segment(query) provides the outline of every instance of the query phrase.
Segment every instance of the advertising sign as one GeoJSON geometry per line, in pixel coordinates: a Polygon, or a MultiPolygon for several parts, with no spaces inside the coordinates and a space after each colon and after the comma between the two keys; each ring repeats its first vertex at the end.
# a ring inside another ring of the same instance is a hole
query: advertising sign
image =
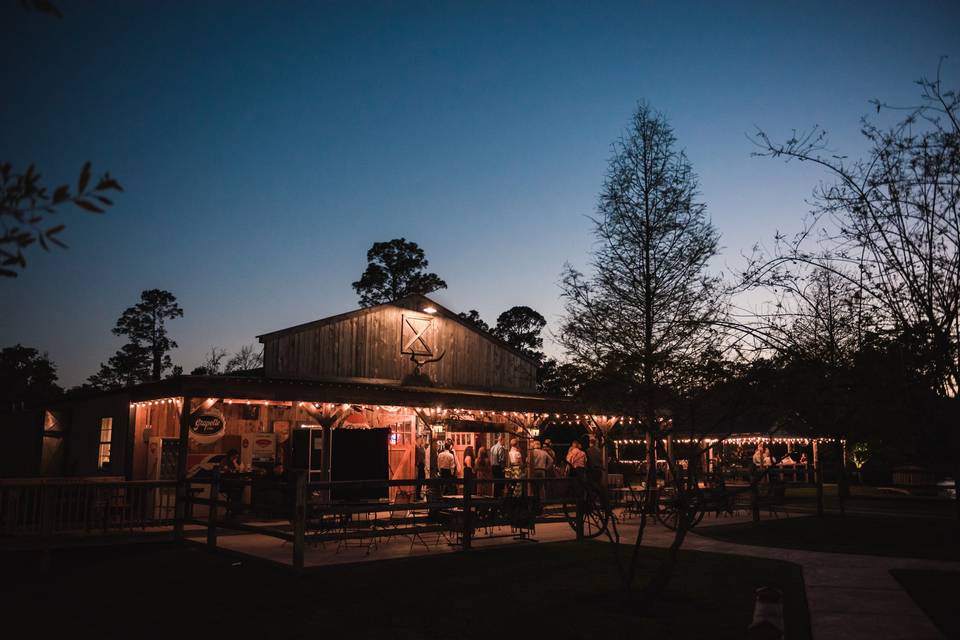
{"type": "Polygon", "coordinates": [[[197,442],[201,444],[210,444],[219,440],[225,433],[225,418],[221,413],[208,411],[191,417],[189,425],[190,437],[197,442]]]}

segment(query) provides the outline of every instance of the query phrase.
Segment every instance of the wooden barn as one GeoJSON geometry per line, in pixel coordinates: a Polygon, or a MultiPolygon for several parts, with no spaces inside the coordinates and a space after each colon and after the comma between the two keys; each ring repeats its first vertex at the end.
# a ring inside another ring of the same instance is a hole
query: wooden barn
{"type": "Polygon", "coordinates": [[[128,479],[172,479],[204,472],[217,465],[229,451],[238,451],[245,469],[264,469],[281,462],[292,468],[308,469],[313,480],[400,479],[416,477],[414,443],[452,440],[459,456],[467,446],[488,445],[494,434],[505,432],[527,438],[549,422],[588,422],[584,410],[567,399],[536,394],[537,362],[425,296],[414,296],[259,335],[263,348],[263,370],[240,376],[180,376],[60,403],[45,410],[41,468],[42,475],[113,476],[128,479]]]}
{"type": "Polygon", "coordinates": [[[418,386],[536,393],[537,362],[425,297],[416,295],[391,303],[366,308],[258,336],[263,346],[264,375],[269,378],[287,378],[418,386]]]}

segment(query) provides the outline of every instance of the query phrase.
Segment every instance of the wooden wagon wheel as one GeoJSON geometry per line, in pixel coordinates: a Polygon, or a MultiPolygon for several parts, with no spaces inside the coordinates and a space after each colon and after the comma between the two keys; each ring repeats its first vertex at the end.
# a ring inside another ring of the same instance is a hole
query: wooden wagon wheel
{"type": "MultiPolygon", "coordinates": [[[[583,509],[583,534],[585,538],[595,538],[605,533],[610,523],[610,510],[608,502],[601,489],[592,483],[588,482],[583,485],[585,489],[583,509]]],[[[564,501],[564,511],[568,523],[576,532],[577,524],[577,501],[574,493],[564,501]]]]}
{"type": "MultiPolygon", "coordinates": [[[[666,527],[671,530],[676,530],[680,513],[680,498],[675,495],[668,496],[659,503],[657,514],[657,519],[666,527]]],[[[705,515],[699,493],[695,493],[690,503],[690,509],[696,511],[690,524],[691,529],[701,522],[705,515]]]]}

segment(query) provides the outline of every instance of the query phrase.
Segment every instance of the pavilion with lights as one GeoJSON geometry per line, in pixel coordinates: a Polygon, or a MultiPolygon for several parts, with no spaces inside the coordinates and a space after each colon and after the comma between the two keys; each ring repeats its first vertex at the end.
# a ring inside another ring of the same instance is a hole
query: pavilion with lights
{"type": "Polygon", "coordinates": [[[180,376],[69,400],[47,408],[44,415],[41,475],[108,476],[131,480],[183,478],[216,462],[230,450],[237,450],[246,466],[271,465],[283,460],[288,467],[310,470],[310,480],[407,479],[415,477],[415,443],[419,437],[425,441],[452,440],[459,457],[467,446],[489,445],[498,433],[526,439],[559,424],[606,431],[618,421],[616,416],[593,415],[571,399],[537,394],[537,362],[425,296],[413,295],[394,302],[369,307],[257,336],[263,347],[263,368],[243,375],[180,376]]]}
{"type": "MultiPolygon", "coordinates": [[[[270,468],[281,461],[289,468],[307,470],[311,481],[415,479],[415,448],[417,440],[428,444],[427,473],[436,466],[437,442],[452,441],[460,462],[466,447],[490,446],[496,436],[517,437],[524,454],[529,438],[563,434],[553,438],[561,457],[571,439],[588,431],[611,437],[614,464],[643,465],[642,440],[615,435],[631,432],[635,418],[596,414],[573,399],[537,394],[537,362],[424,295],[412,295],[396,301],[360,309],[257,336],[263,347],[263,368],[238,375],[176,376],[127,388],[71,398],[47,407],[43,413],[40,476],[108,477],[129,480],[182,480],[216,465],[228,452],[236,449],[245,468],[270,468]]],[[[791,449],[811,446],[815,465],[819,440],[773,434],[733,434],[702,455],[704,468],[713,469],[733,452],[741,457],[759,442],[791,449]]],[[[683,465],[685,440],[668,435],[665,450],[656,457],[673,456],[683,465]]],[[[710,438],[694,443],[702,449],[710,438]]]]}
{"type": "MultiPolygon", "coordinates": [[[[785,479],[811,481],[813,469],[819,465],[823,446],[837,443],[834,438],[796,435],[775,431],[708,435],[696,438],[668,435],[664,443],[665,452],[658,451],[658,467],[665,471],[668,463],[664,456],[671,456],[681,467],[686,468],[695,457],[700,468],[709,472],[727,472],[741,470],[746,478],[756,447],[761,446],[769,449],[771,462],[780,469],[779,476],[785,479]]],[[[609,439],[614,449],[613,459],[620,470],[646,464],[645,451],[646,442],[644,438],[615,436],[609,439]]],[[[841,448],[845,448],[845,441],[839,440],[841,448]]],[[[841,461],[846,456],[842,453],[841,461]]]]}

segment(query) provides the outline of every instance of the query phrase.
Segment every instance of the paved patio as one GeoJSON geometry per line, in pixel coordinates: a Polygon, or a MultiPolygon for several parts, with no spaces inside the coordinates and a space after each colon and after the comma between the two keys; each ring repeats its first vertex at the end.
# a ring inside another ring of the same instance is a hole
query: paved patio
{"type": "MultiPolygon", "coordinates": [[[[304,554],[304,566],[309,569],[332,565],[459,552],[461,547],[452,545],[452,537],[439,536],[435,533],[425,533],[418,539],[396,536],[365,541],[362,547],[358,541],[352,541],[344,548],[339,548],[337,542],[329,541],[323,544],[307,544],[304,554]]],[[[252,534],[220,535],[217,547],[285,565],[292,566],[292,544],[271,536],[252,534]]],[[[477,536],[473,540],[473,547],[477,548],[569,540],[574,539],[574,533],[570,526],[564,523],[537,524],[535,533],[530,540],[517,539],[508,527],[497,527],[490,530],[496,537],[477,536]]]]}

